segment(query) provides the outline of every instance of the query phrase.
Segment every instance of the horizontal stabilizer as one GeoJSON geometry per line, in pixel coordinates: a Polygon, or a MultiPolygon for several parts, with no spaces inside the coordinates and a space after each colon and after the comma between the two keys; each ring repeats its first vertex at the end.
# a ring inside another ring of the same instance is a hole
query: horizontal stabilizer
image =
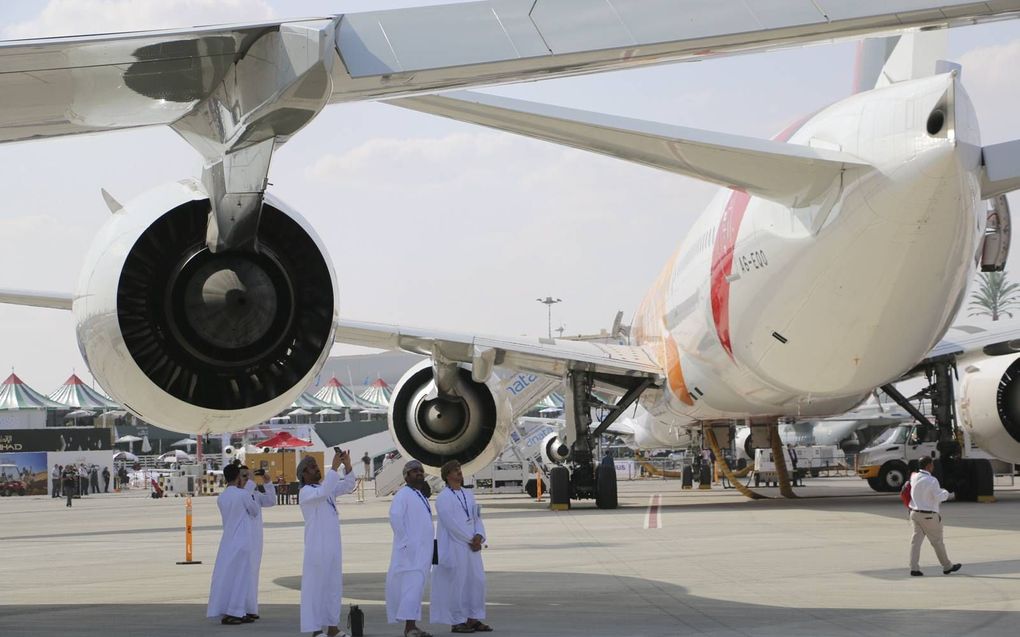
{"type": "Polygon", "coordinates": [[[795,207],[809,205],[823,195],[845,169],[868,165],[853,157],[835,151],[601,114],[470,92],[457,92],[389,101],[393,105],[498,129],[619,158],[739,190],[795,207]]]}
{"type": "Polygon", "coordinates": [[[982,149],[982,153],[984,168],[981,185],[981,199],[990,199],[996,196],[1020,189],[1020,140],[1014,140],[1008,142],[987,146],[982,149]]]}
{"type": "Polygon", "coordinates": [[[0,304],[6,304],[57,309],[68,310],[72,309],[72,295],[68,293],[60,293],[18,290],[0,290],[0,304]]]}

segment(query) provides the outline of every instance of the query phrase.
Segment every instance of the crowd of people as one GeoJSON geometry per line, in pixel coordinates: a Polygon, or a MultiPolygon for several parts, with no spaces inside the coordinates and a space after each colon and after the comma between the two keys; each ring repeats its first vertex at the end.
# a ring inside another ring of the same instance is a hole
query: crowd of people
{"type": "MultiPolygon", "coordinates": [[[[464,489],[461,467],[455,460],[443,465],[440,473],[447,486],[435,500],[435,518],[422,463],[412,460],[403,466],[404,485],[394,497],[388,515],[393,534],[391,561],[385,584],[387,618],[390,623],[403,623],[404,637],[432,637],[416,624],[421,621],[424,593],[431,577],[430,623],[450,624],[454,633],[492,632],[485,622],[485,578],[481,555],[486,533],[472,491],[464,489]]],[[[300,631],[331,637],[346,634],[339,628],[343,587],[341,529],[336,497],[354,492],[357,483],[348,451],[337,451],[324,474],[313,456],[305,456],[296,468],[300,484],[299,503],[304,523],[304,550],[300,594],[300,631]]],[[[227,487],[217,498],[224,527],[213,571],[207,616],[229,626],[250,623],[259,619],[257,592],[262,552],[262,509],[276,504],[275,489],[259,470],[253,473],[261,484],[256,484],[248,467],[236,463],[223,468],[227,487]]]]}

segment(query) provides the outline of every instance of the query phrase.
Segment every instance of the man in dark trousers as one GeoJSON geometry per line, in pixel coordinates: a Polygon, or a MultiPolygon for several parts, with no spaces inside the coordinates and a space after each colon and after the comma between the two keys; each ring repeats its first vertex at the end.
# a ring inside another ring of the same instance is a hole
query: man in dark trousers
{"type": "Polygon", "coordinates": [[[63,492],[66,497],[66,507],[72,507],[72,497],[75,491],[75,486],[78,481],[77,469],[71,464],[67,464],[64,468],[62,476],[62,480],[63,492]]]}
{"type": "Polygon", "coordinates": [[[106,493],[109,493],[109,488],[111,476],[110,471],[108,466],[103,468],[102,476],[104,484],[104,489],[102,490],[106,493]]]}
{"type": "Polygon", "coordinates": [[[89,472],[90,488],[92,493],[96,493],[100,492],[99,485],[99,473],[97,465],[92,465],[89,472]]]}

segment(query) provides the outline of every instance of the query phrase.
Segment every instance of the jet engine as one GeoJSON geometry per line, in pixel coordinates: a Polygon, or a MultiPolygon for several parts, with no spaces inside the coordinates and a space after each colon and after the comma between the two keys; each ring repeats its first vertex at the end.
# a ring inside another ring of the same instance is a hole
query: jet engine
{"type": "Polygon", "coordinates": [[[570,454],[570,449],[556,432],[547,435],[542,441],[541,452],[543,461],[548,464],[562,464],[567,460],[570,454]]]}
{"type": "Polygon", "coordinates": [[[267,194],[259,218],[256,249],[212,252],[206,247],[206,228],[210,209],[208,197],[198,182],[187,180],[151,190],[112,215],[96,237],[86,260],[73,302],[79,346],[95,378],[110,395],[142,419],[168,429],[189,432],[226,432],[241,429],[269,418],[289,406],[320,369],[333,343],[336,318],[337,281],[323,245],[304,219],[267,194]]]}
{"type": "Polygon", "coordinates": [[[431,360],[425,360],[409,369],[394,388],[389,411],[389,430],[403,457],[420,460],[428,473],[437,474],[442,464],[453,459],[460,461],[464,475],[469,475],[485,467],[504,449],[510,433],[511,408],[504,392],[499,391],[498,381],[494,377],[483,383],[473,381],[470,369],[459,367],[453,393],[447,397],[438,394],[431,360]]]}
{"type": "Polygon", "coordinates": [[[990,454],[1013,463],[1020,463],[1020,356],[1000,356],[987,358],[966,368],[960,389],[960,420],[969,431],[975,443],[990,454]]]}

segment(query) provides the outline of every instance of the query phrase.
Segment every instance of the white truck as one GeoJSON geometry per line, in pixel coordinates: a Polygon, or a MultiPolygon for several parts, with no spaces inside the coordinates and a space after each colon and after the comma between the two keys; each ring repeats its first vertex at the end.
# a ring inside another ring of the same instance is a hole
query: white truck
{"type": "MultiPolygon", "coordinates": [[[[872,489],[881,492],[898,492],[910,475],[910,463],[926,456],[938,458],[937,448],[938,434],[934,428],[922,426],[915,423],[906,423],[891,426],[882,433],[865,449],[860,452],[857,465],[857,476],[867,480],[872,489]]],[[[1003,465],[1002,461],[971,444],[966,429],[961,429],[964,438],[963,457],[974,459],[986,459],[992,461],[993,466],[1003,465]]]]}

